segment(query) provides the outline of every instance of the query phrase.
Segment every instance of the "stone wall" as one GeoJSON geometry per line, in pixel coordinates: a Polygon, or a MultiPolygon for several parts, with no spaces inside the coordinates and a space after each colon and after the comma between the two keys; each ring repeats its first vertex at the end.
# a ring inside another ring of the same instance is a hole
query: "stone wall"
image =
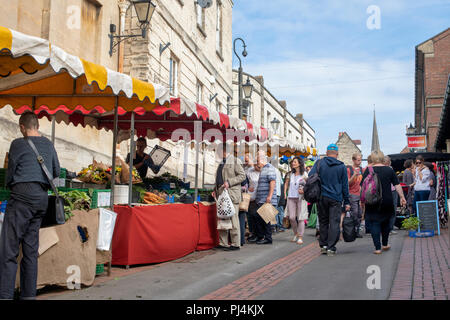
{"type": "Polygon", "coordinates": [[[339,149],[339,153],[338,160],[339,160],[345,163],[344,164],[348,165],[352,165],[352,155],[355,153],[361,153],[361,150],[354,144],[349,136],[345,133],[339,138],[339,139],[336,143],[339,149]]]}

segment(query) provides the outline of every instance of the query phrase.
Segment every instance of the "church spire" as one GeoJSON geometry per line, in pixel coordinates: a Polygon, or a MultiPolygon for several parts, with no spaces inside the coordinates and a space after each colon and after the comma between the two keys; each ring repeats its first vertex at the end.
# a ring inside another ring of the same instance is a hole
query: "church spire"
{"type": "Polygon", "coordinates": [[[372,142],[371,151],[380,151],[380,148],[379,139],[377,127],[376,120],[375,110],[374,109],[373,127],[372,138],[372,142]]]}

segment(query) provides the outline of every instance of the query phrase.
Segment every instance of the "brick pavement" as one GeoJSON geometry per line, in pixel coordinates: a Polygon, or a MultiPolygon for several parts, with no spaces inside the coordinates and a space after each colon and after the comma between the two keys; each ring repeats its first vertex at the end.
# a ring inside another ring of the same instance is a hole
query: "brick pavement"
{"type": "Polygon", "coordinates": [[[406,237],[404,243],[398,267],[389,299],[392,300],[449,300],[450,296],[450,250],[448,242],[448,231],[445,229],[442,235],[428,238],[414,238],[406,237]]]}
{"type": "Polygon", "coordinates": [[[298,250],[293,253],[251,273],[235,281],[228,285],[200,298],[199,300],[251,300],[265,292],[279,283],[279,282],[288,277],[319,256],[320,252],[316,242],[314,242],[298,250]]]}

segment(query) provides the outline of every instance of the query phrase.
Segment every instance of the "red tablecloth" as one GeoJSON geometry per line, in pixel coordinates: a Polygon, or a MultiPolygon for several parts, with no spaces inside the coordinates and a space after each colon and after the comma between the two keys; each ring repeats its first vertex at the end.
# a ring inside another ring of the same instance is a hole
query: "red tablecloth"
{"type": "Polygon", "coordinates": [[[199,238],[196,250],[200,251],[203,250],[207,250],[216,247],[219,243],[219,238],[217,228],[217,222],[216,205],[205,205],[200,202],[198,206],[199,216],[199,238]]]}
{"type": "Polygon", "coordinates": [[[201,204],[169,204],[157,206],[138,206],[134,207],[122,206],[115,206],[114,212],[118,213],[112,243],[112,265],[131,265],[157,263],[174,260],[184,256],[196,250],[209,250],[218,244],[218,235],[216,227],[216,205],[209,206],[201,204]]]}

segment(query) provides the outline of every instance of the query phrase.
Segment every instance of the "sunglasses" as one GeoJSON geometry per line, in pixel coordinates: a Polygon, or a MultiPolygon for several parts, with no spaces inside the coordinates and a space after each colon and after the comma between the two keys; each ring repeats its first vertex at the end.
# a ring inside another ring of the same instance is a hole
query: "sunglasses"
{"type": "Polygon", "coordinates": [[[417,165],[421,164],[422,162],[421,161],[417,161],[416,164],[417,165]]]}

